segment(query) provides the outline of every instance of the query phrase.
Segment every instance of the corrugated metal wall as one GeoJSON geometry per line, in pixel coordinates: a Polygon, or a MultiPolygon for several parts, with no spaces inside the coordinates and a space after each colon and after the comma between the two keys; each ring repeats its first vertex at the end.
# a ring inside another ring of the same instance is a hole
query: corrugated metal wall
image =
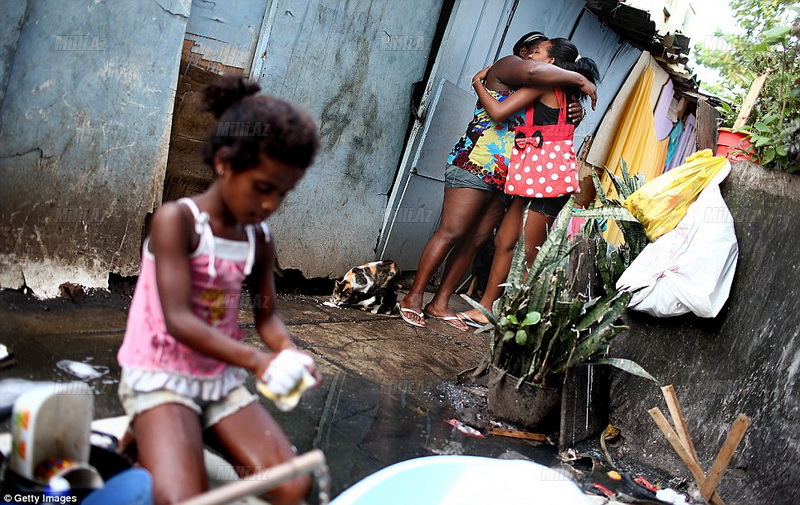
{"type": "MultiPolygon", "coordinates": [[[[142,226],[146,213],[160,202],[168,144],[168,135],[181,45],[190,8],[189,0],[130,0],[125,2],[88,0],[28,0],[12,62],[3,52],[5,89],[0,116],[0,237],[0,287],[20,288],[24,282],[40,296],[57,295],[59,283],[69,281],[91,286],[106,286],[109,272],[131,275],[138,271],[142,226]]],[[[0,24],[3,40],[14,40],[14,19],[0,24]]],[[[18,13],[25,2],[5,0],[3,13],[18,13]]]]}
{"type": "Polygon", "coordinates": [[[270,221],[277,235],[278,259],[281,268],[300,268],[306,276],[340,276],[355,264],[374,259],[376,244],[410,117],[410,97],[413,83],[422,80],[441,8],[440,0],[375,0],[367,2],[327,0],[296,1],[273,0],[264,36],[266,42],[257,54],[265,56],[257,79],[265,91],[304,106],[320,121],[323,148],[317,161],[295,191],[288,196],[283,207],[270,221]]]}

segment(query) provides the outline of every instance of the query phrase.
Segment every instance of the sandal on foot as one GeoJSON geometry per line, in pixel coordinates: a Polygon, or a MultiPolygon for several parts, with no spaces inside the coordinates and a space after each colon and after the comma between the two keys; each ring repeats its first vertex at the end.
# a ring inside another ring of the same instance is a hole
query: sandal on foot
{"type": "Polygon", "coordinates": [[[457,324],[457,322],[466,325],[466,324],[461,318],[456,315],[452,316],[436,316],[429,313],[425,313],[425,315],[431,318],[440,320],[444,323],[461,331],[468,331],[468,327],[457,324]]]}
{"type": "Polygon", "coordinates": [[[408,324],[412,326],[424,328],[426,327],[426,324],[422,324],[415,321],[409,318],[405,313],[409,312],[415,315],[424,320],[424,314],[409,308],[405,308],[401,307],[398,302],[396,307],[402,320],[408,324]]]}
{"type": "Polygon", "coordinates": [[[482,323],[472,318],[464,312],[460,312],[456,315],[467,325],[476,328],[481,328],[489,323],[482,323]]]}

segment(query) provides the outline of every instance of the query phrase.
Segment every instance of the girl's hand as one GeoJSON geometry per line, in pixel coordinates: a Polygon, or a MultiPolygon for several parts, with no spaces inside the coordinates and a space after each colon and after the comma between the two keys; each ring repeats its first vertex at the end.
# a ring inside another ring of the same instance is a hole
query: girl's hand
{"type": "Polygon", "coordinates": [[[572,97],[571,98],[573,101],[568,104],[567,113],[568,118],[573,124],[577,126],[582,121],[585,116],[585,110],[581,104],[572,97]]]}
{"type": "Polygon", "coordinates": [[[300,382],[306,372],[311,374],[318,383],[320,378],[313,359],[309,354],[293,349],[285,349],[276,354],[271,355],[269,361],[264,368],[259,367],[259,377],[269,390],[279,396],[289,394],[300,382]]]}
{"type": "Polygon", "coordinates": [[[493,65],[489,65],[475,74],[472,80],[473,84],[474,84],[476,80],[482,81],[485,80],[489,70],[492,66],[493,65]]]}

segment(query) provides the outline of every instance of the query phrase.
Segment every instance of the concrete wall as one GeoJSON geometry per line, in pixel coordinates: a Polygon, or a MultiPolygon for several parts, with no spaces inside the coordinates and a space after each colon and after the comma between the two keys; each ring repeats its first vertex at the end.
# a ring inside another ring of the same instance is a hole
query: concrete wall
{"type": "Polygon", "coordinates": [[[2,36],[0,39],[0,105],[5,95],[9,76],[14,59],[15,54],[23,21],[28,2],[27,0],[7,0],[3,5],[4,9],[0,13],[0,33],[2,36]]]}
{"type": "MultiPolygon", "coordinates": [[[[630,312],[631,330],[612,343],[612,355],[635,359],[663,383],[675,386],[704,469],[708,471],[736,416],[741,412],[751,417],[753,421],[718,490],[727,504],[800,503],[800,470],[796,464],[800,448],[800,295],[797,247],[800,242],[800,177],[773,171],[745,162],[737,162],[721,188],[734,219],[740,255],[730,299],[718,317],[708,321],[691,316],[661,319],[630,312]]],[[[617,373],[612,389],[612,423],[623,431],[625,438],[623,462],[633,460],[660,468],[676,475],[692,478],[646,411],[657,406],[669,416],[660,390],[648,381],[617,373]]]]}
{"type": "MultiPolygon", "coordinates": [[[[15,49],[4,46],[0,52],[1,77],[7,81],[0,114],[0,287],[18,288],[25,284],[40,296],[54,296],[62,282],[69,281],[89,286],[106,286],[109,272],[132,275],[138,271],[142,227],[146,213],[160,202],[179,59],[191,0],[132,0],[125,2],[106,0],[28,0],[15,49]]],[[[0,39],[11,42],[15,37],[15,18],[5,17],[18,12],[26,2],[4,2],[0,39]]]]}

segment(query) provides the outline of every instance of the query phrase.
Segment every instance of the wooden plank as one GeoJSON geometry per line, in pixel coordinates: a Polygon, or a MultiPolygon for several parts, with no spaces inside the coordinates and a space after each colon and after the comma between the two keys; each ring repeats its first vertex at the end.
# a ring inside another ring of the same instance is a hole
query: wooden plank
{"type": "Polygon", "coordinates": [[[743,101],[738,115],[734,123],[733,128],[734,130],[744,126],[755,104],[769,74],[769,72],[766,72],[756,77],[743,101]]]}
{"type": "MultiPolygon", "coordinates": [[[[689,452],[673,429],[659,408],[650,409],[648,412],[654,420],[673,448],[692,474],[699,487],[705,482],[706,476],[698,462],[694,461],[689,452]]],[[[724,505],[724,502],[715,491],[710,498],[710,502],[714,505],[724,505]]]]}
{"type": "Polygon", "coordinates": [[[697,150],[710,149],[714,152],[716,152],[718,130],[717,129],[717,119],[719,115],[718,111],[713,107],[704,99],[699,99],[697,106],[697,117],[696,136],[697,150]]]}
{"type": "Polygon", "coordinates": [[[695,461],[699,463],[699,458],[688,429],[682,408],[678,400],[676,392],[673,385],[668,385],[661,388],[663,394],[665,399],[677,433],[683,444],[687,448],[689,453],[695,461]]]}
{"type": "Polygon", "coordinates": [[[706,479],[702,484],[700,488],[701,495],[704,500],[708,500],[719,484],[735,452],[743,438],[751,422],[750,418],[743,414],[739,414],[730,431],[707,475],[706,479]]]}
{"type": "Polygon", "coordinates": [[[247,496],[259,495],[297,477],[310,473],[325,465],[325,457],[323,452],[317,448],[285,462],[267,469],[261,472],[204,493],[184,501],[179,505],[222,505],[247,496]]]}
{"type": "Polygon", "coordinates": [[[490,427],[487,431],[488,434],[499,436],[522,439],[538,441],[547,441],[547,436],[543,434],[531,432],[513,430],[501,429],[503,428],[490,427]]]}

